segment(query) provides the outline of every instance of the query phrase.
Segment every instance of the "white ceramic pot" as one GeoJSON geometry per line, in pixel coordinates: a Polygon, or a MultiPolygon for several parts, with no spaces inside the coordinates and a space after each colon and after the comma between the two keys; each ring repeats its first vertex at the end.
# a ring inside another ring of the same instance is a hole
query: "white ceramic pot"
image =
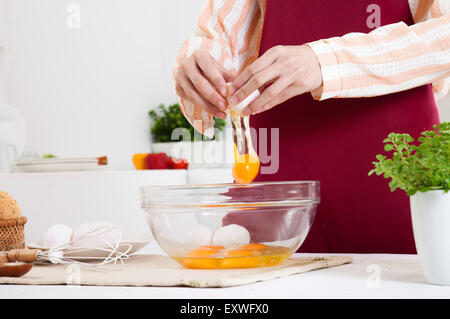
{"type": "Polygon", "coordinates": [[[189,142],[181,141],[177,142],[155,143],[152,144],[152,152],[157,153],[163,152],[169,156],[177,158],[183,158],[187,160],[190,168],[221,167],[226,166],[228,157],[227,154],[231,148],[227,147],[221,139],[220,141],[201,141],[189,142]]]}
{"type": "Polygon", "coordinates": [[[410,198],[413,228],[416,246],[420,261],[424,272],[425,278],[429,283],[440,285],[450,285],[450,192],[446,193],[442,191],[430,191],[423,193],[417,193],[410,198]]]}

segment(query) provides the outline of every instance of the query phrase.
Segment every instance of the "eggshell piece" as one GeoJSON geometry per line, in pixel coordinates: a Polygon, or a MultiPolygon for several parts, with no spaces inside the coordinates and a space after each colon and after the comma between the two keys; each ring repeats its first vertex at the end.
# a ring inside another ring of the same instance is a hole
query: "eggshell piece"
{"type": "Polygon", "coordinates": [[[231,224],[220,228],[214,232],[212,242],[213,245],[229,247],[239,246],[246,245],[250,243],[250,235],[249,231],[245,228],[239,225],[235,224],[231,224]]]}
{"type": "Polygon", "coordinates": [[[230,103],[230,109],[234,111],[235,113],[239,115],[244,109],[258,97],[260,96],[260,92],[258,89],[253,92],[241,102],[235,105],[231,105],[230,103]]]}

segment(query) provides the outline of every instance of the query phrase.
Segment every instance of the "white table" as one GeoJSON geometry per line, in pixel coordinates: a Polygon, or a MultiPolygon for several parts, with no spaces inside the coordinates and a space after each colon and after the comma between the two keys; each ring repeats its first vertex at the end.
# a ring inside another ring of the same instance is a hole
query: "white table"
{"type": "MultiPolygon", "coordinates": [[[[0,298],[196,298],[450,298],[450,287],[426,285],[417,257],[412,255],[351,255],[354,259],[353,264],[341,266],[239,287],[202,289],[198,288],[174,287],[163,288],[157,287],[77,287],[55,286],[0,286],[0,298]]],[[[187,184],[188,180],[187,171],[158,171],[122,172],[106,171],[101,172],[14,174],[0,174],[0,189],[7,190],[19,201],[23,213],[29,220],[26,226],[26,237],[28,242],[38,239],[48,226],[55,223],[66,223],[74,227],[83,222],[99,220],[111,221],[123,227],[124,233],[148,230],[139,202],[139,186],[150,185],[187,184]]],[[[157,244],[152,243],[145,252],[162,253],[157,244]]],[[[207,172],[199,172],[199,176],[203,175],[210,178],[212,170],[207,172]]],[[[217,172],[217,178],[223,178],[223,173],[217,172]]]]}
{"type": "MultiPolygon", "coordinates": [[[[224,288],[155,287],[101,287],[41,286],[0,286],[0,298],[169,298],[188,298],[192,299],[201,298],[239,299],[244,298],[291,298],[295,299],[318,298],[450,298],[450,287],[430,285],[426,284],[416,255],[354,255],[348,254],[354,258],[354,263],[328,269],[324,269],[274,280],[236,287],[224,288]]],[[[153,251],[157,252],[157,247],[153,251]]]]}

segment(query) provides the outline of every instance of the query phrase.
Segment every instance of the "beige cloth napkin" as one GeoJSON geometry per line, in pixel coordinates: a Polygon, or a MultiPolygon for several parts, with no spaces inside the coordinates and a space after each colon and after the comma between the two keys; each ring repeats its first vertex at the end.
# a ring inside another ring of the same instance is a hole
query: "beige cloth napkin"
{"type": "Polygon", "coordinates": [[[352,258],[345,256],[317,257],[292,257],[280,265],[269,267],[245,269],[213,270],[203,270],[185,269],[172,259],[166,256],[158,255],[137,255],[125,261],[123,266],[120,270],[112,271],[104,271],[81,268],[77,265],[48,264],[42,265],[35,265],[30,272],[20,278],[0,277],[0,284],[47,285],[67,285],[110,286],[179,286],[202,287],[226,287],[244,285],[260,281],[264,281],[323,268],[327,268],[353,262],[352,258]]]}

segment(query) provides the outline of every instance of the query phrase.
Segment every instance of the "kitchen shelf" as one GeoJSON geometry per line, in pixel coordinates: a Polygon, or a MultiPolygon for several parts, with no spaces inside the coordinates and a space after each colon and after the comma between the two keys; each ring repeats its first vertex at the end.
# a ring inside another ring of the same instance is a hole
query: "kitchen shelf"
{"type": "Polygon", "coordinates": [[[47,176],[57,176],[61,177],[70,176],[79,176],[112,175],[140,176],[170,176],[186,176],[187,174],[186,170],[124,170],[120,170],[98,169],[100,170],[82,171],[75,171],[53,172],[20,172],[4,173],[0,173],[0,178],[41,178],[47,176]]]}

